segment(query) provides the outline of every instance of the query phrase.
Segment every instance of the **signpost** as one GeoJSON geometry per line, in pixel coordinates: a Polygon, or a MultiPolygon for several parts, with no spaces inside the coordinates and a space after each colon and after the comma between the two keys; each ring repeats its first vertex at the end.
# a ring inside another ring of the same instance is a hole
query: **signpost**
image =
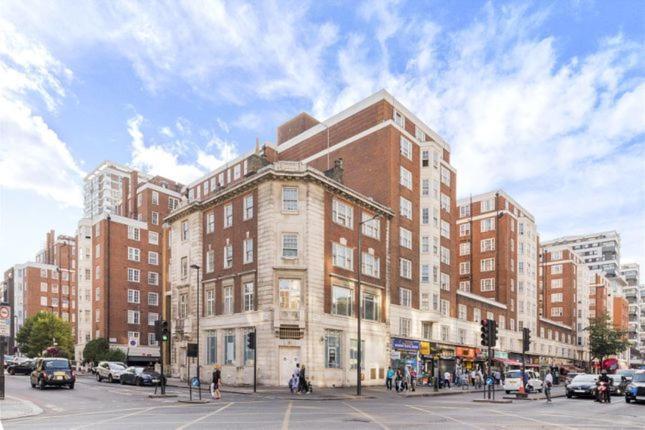
{"type": "Polygon", "coordinates": [[[3,304],[0,308],[0,337],[10,337],[11,333],[11,307],[3,304]]]}

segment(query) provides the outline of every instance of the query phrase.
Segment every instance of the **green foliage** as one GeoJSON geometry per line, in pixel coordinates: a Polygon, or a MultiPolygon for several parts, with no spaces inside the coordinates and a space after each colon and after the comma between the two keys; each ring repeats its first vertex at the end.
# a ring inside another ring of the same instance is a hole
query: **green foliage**
{"type": "Polygon", "coordinates": [[[83,358],[85,362],[90,362],[97,363],[101,361],[125,361],[126,357],[125,353],[121,350],[116,348],[110,348],[109,343],[106,338],[98,338],[87,343],[83,352],[83,358]]]}
{"type": "Polygon", "coordinates": [[[63,320],[52,313],[42,311],[37,314],[27,319],[17,334],[16,339],[22,353],[30,357],[38,357],[43,355],[47,349],[54,346],[54,340],[56,343],[58,356],[69,358],[73,358],[73,351],[74,341],[72,335],[72,329],[70,323],[63,320]]]}
{"type": "Polygon", "coordinates": [[[606,357],[619,354],[624,351],[629,347],[629,343],[626,330],[617,329],[612,323],[609,315],[606,313],[599,317],[591,320],[591,325],[585,329],[589,332],[590,351],[593,358],[598,358],[601,362],[606,357]]]}

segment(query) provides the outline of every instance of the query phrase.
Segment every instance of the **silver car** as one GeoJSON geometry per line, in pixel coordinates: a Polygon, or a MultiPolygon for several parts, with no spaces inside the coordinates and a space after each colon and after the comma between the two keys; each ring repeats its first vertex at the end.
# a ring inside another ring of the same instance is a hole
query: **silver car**
{"type": "Polygon", "coordinates": [[[125,364],[121,362],[112,362],[104,361],[100,362],[96,368],[96,378],[98,382],[100,382],[105,379],[111,383],[115,381],[119,381],[121,374],[125,372],[126,368],[125,364]]]}

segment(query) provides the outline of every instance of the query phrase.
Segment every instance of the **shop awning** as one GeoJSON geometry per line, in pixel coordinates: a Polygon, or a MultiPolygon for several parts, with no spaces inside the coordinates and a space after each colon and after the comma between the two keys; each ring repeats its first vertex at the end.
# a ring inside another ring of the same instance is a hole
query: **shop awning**
{"type": "Polygon", "coordinates": [[[520,362],[516,360],[505,358],[494,358],[493,361],[496,361],[501,363],[507,366],[521,366],[521,362],[520,362]]]}

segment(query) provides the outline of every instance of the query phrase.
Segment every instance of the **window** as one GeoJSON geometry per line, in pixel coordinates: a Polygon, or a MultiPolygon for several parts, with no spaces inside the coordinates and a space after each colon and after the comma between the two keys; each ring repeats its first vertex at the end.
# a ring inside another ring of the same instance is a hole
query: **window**
{"type": "Polygon", "coordinates": [[[174,210],[178,205],[179,204],[179,200],[171,197],[168,197],[168,207],[170,210],[174,210]]]}
{"type": "Polygon", "coordinates": [[[559,317],[563,316],[563,308],[561,307],[553,307],[551,310],[551,316],[554,317],[559,317]]]}
{"type": "Polygon", "coordinates": [[[551,274],[561,274],[562,272],[562,265],[560,264],[556,264],[558,265],[552,265],[551,268],[551,274]]]}
{"type": "Polygon", "coordinates": [[[243,285],[243,311],[250,311],[254,310],[254,282],[245,282],[243,285]]]}
{"type": "Polygon", "coordinates": [[[400,246],[410,249],[412,249],[412,232],[402,227],[400,227],[400,246]]]}
{"type": "Polygon", "coordinates": [[[482,213],[492,211],[493,209],[494,203],[494,199],[486,199],[488,200],[481,201],[480,204],[480,210],[482,213]]]}
{"type": "Polygon", "coordinates": [[[482,292],[487,291],[494,291],[495,289],[495,278],[485,278],[480,280],[480,288],[482,292]]]}
{"type": "Polygon", "coordinates": [[[184,293],[179,295],[178,302],[178,316],[182,319],[187,317],[188,309],[188,297],[187,293],[184,293]]]}
{"type": "Polygon", "coordinates": [[[441,263],[448,264],[449,266],[450,262],[450,252],[449,248],[441,246],[440,259],[441,263]]]}
{"type": "Polygon", "coordinates": [[[488,218],[480,221],[480,231],[483,232],[491,231],[495,229],[495,218],[488,218]]]}
{"type": "Polygon", "coordinates": [[[430,252],[430,240],[429,236],[422,236],[421,241],[421,252],[426,253],[430,252]]]}
{"type": "Polygon", "coordinates": [[[353,270],[353,249],[342,245],[338,243],[332,243],[332,252],[333,262],[334,266],[346,269],[347,270],[353,270]]]}
{"type": "Polygon", "coordinates": [[[135,227],[129,226],[128,227],[128,239],[138,241],[140,240],[140,229],[135,227]]]}
{"type": "Polygon", "coordinates": [[[470,216],[470,206],[468,203],[467,205],[459,206],[459,213],[461,218],[470,216]]]}
{"type": "Polygon", "coordinates": [[[223,266],[225,269],[230,268],[233,266],[233,248],[232,244],[228,244],[224,246],[223,259],[223,266]]]}
{"type": "Polygon", "coordinates": [[[101,254],[101,249],[100,244],[97,244],[95,247],[95,253],[94,258],[100,258],[101,254]]]}
{"type": "Polygon", "coordinates": [[[409,260],[404,258],[400,258],[400,276],[407,279],[412,279],[412,262],[409,260]]]}
{"type": "Polygon", "coordinates": [[[238,164],[234,166],[233,171],[233,179],[236,180],[240,178],[241,176],[241,166],[242,165],[238,164]]]}
{"type": "MultiPolygon", "coordinates": [[[[355,339],[350,339],[350,349],[349,353],[350,365],[350,369],[356,369],[358,360],[358,350],[357,352],[358,345],[358,341],[355,339]]],[[[366,352],[365,345],[365,341],[361,339],[361,369],[365,369],[365,358],[366,352]]]]}
{"type": "Polygon", "coordinates": [[[154,326],[156,321],[160,318],[159,317],[158,313],[154,313],[150,312],[148,314],[148,325],[150,326],[154,326]]]}
{"type": "Polygon", "coordinates": [[[181,240],[183,241],[187,241],[189,238],[189,228],[188,221],[182,221],[181,226],[181,240]]]}
{"type": "Polygon", "coordinates": [[[97,237],[99,237],[101,232],[100,224],[95,224],[94,227],[94,235],[97,237]]]}
{"type": "Polygon", "coordinates": [[[233,364],[235,360],[235,332],[232,330],[228,330],[225,332],[224,341],[225,352],[224,364],[233,364]]]}
{"type": "Polygon", "coordinates": [[[128,281],[131,282],[140,282],[140,269],[129,268],[127,269],[128,281]]]}
{"type": "Polygon", "coordinates": [[[224,313],[227,314],[231,314],[234,312],[234,308],[233,287],[231,286],[227,286],[223,288],[224,309],[224,313]]]}
{"type": "Polygon", "coordinates": [[[140,294],[139,290],[129,289],[128,290],[128,303],[140,304],[140,294]]]}
{"type": "Polygon", "coordinates": [[[429,196],[430,187],[430,183],[429,179],[423,179],[422,182],[422,195],[425,196],[429,196]]]}
{"type": "Polygon", "coordinates": [[[209,234],[214,232],[215,230],[215,216],[214,211],[211,211],[206,214],[206,233],[209,234]]]}
{"type": "Polygon", "coordinates": [[[215,261],[215,254],[213,250],[210,250],[206,252],[206,265],[205,272],[207,273],[211,273],[214,271],[215,261]]]}
{"type": "Polygon", "coordinates": [[[480,322],[481,320],[481,310],[478,308],[474,308],[473,311],[473,321],[476,322],[480,322]]]}
{"type": "Polygon", "coordinates": [[[428,264],[422,264],[421,267],[421,283],[429,283],[430,281],[430,265],[428,264]]]}
{"type": "Polygon", "coordinates": [[[158,286],[159,282],[159,274],[156,272],[148,272],[148,285],[154,286],[158,286]]]}
{"type": "Polygon", "coordinates": [[[252,194],[250,194],[244,197],[244,206],[243,219],[246,220],[253,218],[254,208],[254,199],[252,194]]]}
{"type": "Polygon", "coordinates": [[[403,317],[399,317],[399,335],[407,337],[408,336],[410,336],[411,328],[411,319],[403,317]]]}
{"type": "Polygon", "coordinates": [[[45,296],[41,296],[40,298],[40,302],[41,306],[47,306],[48,302],[47,297],[45,296]]]}
{"type": "Polygon", "coordinates": [[[460,281],[458,287],[459,291],[468,292],[470,292],[470,281],[466,280],[467,281],[460,281]]]}
{"type": "Polygon", "coordinates": [[[417,126],[415,128],[415,136],[419,142],[424,142],[426,141],[426,137],[424,132],[417,126]]]}
{"type": "Polygon", "coordinates": [[[41,282],[40,287],[40,291],[43,292],[47,292],[48,290],[48,284],[45,282],[41,282]]]}
{"type": "Polygon", "coordinates": [[[465,275],[470,274],[470,262],[460,262],[459,265],[459,274],[461,275],[465,275]]]}
{"type": "Polygon", "coordinates": [[[128,310],[127,313],[127,318],[128,324],[140,324],[140,312],[138,311],[132,310],[128,310]]]}
{"type": "Polygon", "coordinates": [[[442,165],[440,171],[441,181],[442,183],[449,187],[451,184],[451,174],[450,170],[443,166],[442,165]]]}
{"type": "Polygon", "coordinates": [[[95,279],[98,280],[100,279],[100,266],[95,266],[95,279]]]}
{"type": "Polygon", "coordinates": [[[151,214],[151,221],[153,225],[158,225],[159,223],[159,213],[154,211],[152,211],[151,214]]]}
{"type": "Polygon", "coordinates": [[[158,306],[159,304],[159,297],[158,293],[154,292],[149,292],[148,294],[148,298],[147,302],[149,306],[158,306]]]}
{"type": "Polygon", "coordinates": [[[363,235],[376,239],[380,239],[380,220],[372,215],[363,211],[361,219],[363,223],[362,226],[362,231],[363,235]]]}
{"type": "Polygon", "coordinates": [[[139,262],[140,260],[140,249],[131,247],[128,247],[128,260],[133,261],[139,262]]]}
{"type": "Polygon", "coordinates": [[[159,243],[159,234],[155,232],[149,231],[148,234],[148,238],[149,244],[158,245],[159,243]]]}
{"type": "Polygon", "coordinates": [[[152,333],[148,333],[148,345],[151,346],[158,346],[157,339],[156,341],[156,336],[154,332],[150,332],[152,333]]]}
{"type": "Polygon", "coordinates": [[[449,222],[445,221],[446,220],[441,220],[441,228],[440,232],[442,237],[444,237],[448,239],[450,239],[450,226],[449,222]]]}
{"type": "Polygon", "coordinates": [[[450,211],[451,201],[450,197],[443,193],[441,193],[440,202],[441,209],[449,213],[450,211]]]}
{"type": "Polygon", "coordinates": [[[558,302],[562,302],[563,300],[563,293],[552,293],[551,296],[551,302],[553,303],[558,302]]]}
{"type": "Polygon", "coordinates": [[[351,229],[353,228],[353,209],[351,206],[344,203],[334,198],[333,203],[332,218],[335,223],[342,225],[351,229]]]}
{"type": "Polygon", "coordinates": [[[498,318],[498,322],[499,328],[504,329],[506,329],[505,320],[505,316],[501,315],[499,315],[498,318]]]}
{"type": "Polygon", "coordinates": [[[330,368],[341,368],[341,363],[340,359],[341,355],[341,347],[340,349],[341,341],[341,335],[339,331],[326,330],[325,335],[325,367],[330,368]]]}
{"type": "Polygon", "coordinates": [[[336,315],[351,316],[353,315],[353,293],[351,289],[346,287],[338,286],[332,286],[332,314],[336,315]]]}
{"type": "Polygon", "coordinates": [[[282,258],[298,258],[298,235],[294,233],[284,233],[282,236],[282,258]]]}
{"type": "Polygon", "coordinates": [[[406,169],[402,166],[400,166],[400,184],[409,189],[412,190],[412,173],[406,169]]]}
{"type": "Polygon", "coordinates": [[[462,320],[467,320],[467,306],[463,304],[459,304],[458,309],[458,318],[462,320]]]}
{"type": "Polygon", "coordinates": [[[551,288],[554,289],[562,288],[562,279],[552,279],[551,282],[551,288]]]}
{"type": "Polygon", "coordinates": [[[429,209],[424,207],[423,209],[422,207],[422,224],[426,225],[429,224],[429,209]]]}
{"type": "Polygon", "coordinates": [[[428,167],[429,165],[429,151],[425,150],[423,151],[422,152],[422,166],[424,167],[428,167]]]}
{"type": "Polygon", "coordinates": [[[401,127],[404,128],[405,124],[405,118],[402,114],[395,110],[393,114],[393,118],[395,123],[401,127]]]}
{"type": "Polygon", "coordinates": [[[411,290],[404,288],[399,288],[399,302],[401,306],[406,307],[411,307],[412,305],[412,294],[411,290]]]}
{"type": "Polygon", "coordinates": [[[412,202],[403,197],[400,197],[400,215],[408,219],[412,220],[412,202]]]}
{"type": "Polygon", "coordinates": [[[224,223],[223,227],[226,228],[231,227],[233,223],[233,208],[232,204],[229,204],[224,206],[224,223]]]}
{"type": "Polygon", "coordinates": [[[279,281],[279,304],[281,309],[288,310],[298,310],[300,307],[300,301],[301,281],[298,279],[291,279],[281,278],[279,281]]]}
{"type": "Polygon", "coordinates": [[[481,252],[495,251],[495,238],[490,238],[488,239],[484,239],[480,241],[480,248],[481,252]]]}
{"type": "Polygon", "coordinates": [[[480,260],[480,271],[484,272],[487,271],[494,271],[495,269],[495,259],[493,258],[489,258],[485,259],[480,260]]]}
{"type": "Polygon", "coordinates": [[[282,210],[285,212],[298,212],[298,187],[282,187],[282,210]]]}
{"type": "Polygon", "coordinates": [[[215,315],[215,290],[212,288],[205,291],[206,299],[205,298],[206,305],[205,312],[206,316],[211,316],[215,315]]]}
{"type": "Polygon", "coordinates": [[[379,278],[380,276],[380,259],[369,253],[363,252],[362,257],[362,273],[368,276],[379,278]]]}
{"type": "Polygon", "coordinates": [[[462,223],[464,224],[460,224],[459,227],[460,237],[469,236],[470,234],[470,223],[462,223]]]}
{"type": "Polygon", "coordinates": [[[379,296],[375,294],[368,292],[364,292],[361,296],[363,304],[362,309],[363,313],[362,315],[363,319],[375,321],[379,320],[379,313],[380,303],[379,296]]]}
{"type": "Polygon", "coordinates": [[[432,298],[432,306],[433,310],[437,311],[439,308],[439,294],[435,293],[433,293],[432,298]]]}
{"type": "Polygon", "coordinates": [[[450,302],[447,300],[441,299],[440,302],[440,311],[441,315],[446,316],[450,315],[449,314],[450,306],[450,302]]]}
{"type": "Polygon", "coordinates": [[[401,136],[400,139],[400,151],[401,155],[402,155],[410,160],[412,160],[412,145],[410,141],[403,136],[401,136]]]}
{"type": "Polygon", "coordinates": [[[244,264],[248,264],[253,262],[254,256],[254,243],[252,238],[248,238],[250,239],[245,239],[243,243],[244,259],[244,264]]]}
{"type": "Polygon", "coordinates": [[[440,278],[440,287],[442,290],[449,291],[450,289],[450,276],[447,274],[442,272],[440,278]]]}
{"type": "Polygon", "coordinates": [[[153,265],[158,265],[159,263],[159,256],[158,252],[153,251],[149,251],[148,254],[148,264],[153,265]]]}
{"type": "Polygon", "coordinates": [[[186,278],[188,275],[188,264],[187,257],[182,257],[180,261],[180,268],[181,276],[182,278],[186,278]]]}
{"type": "Polygon", "coordinates": [[[469,255],[470,253],[470,242],[464,242],[459,244],[459,254],[460,256],[469,255]]]}

